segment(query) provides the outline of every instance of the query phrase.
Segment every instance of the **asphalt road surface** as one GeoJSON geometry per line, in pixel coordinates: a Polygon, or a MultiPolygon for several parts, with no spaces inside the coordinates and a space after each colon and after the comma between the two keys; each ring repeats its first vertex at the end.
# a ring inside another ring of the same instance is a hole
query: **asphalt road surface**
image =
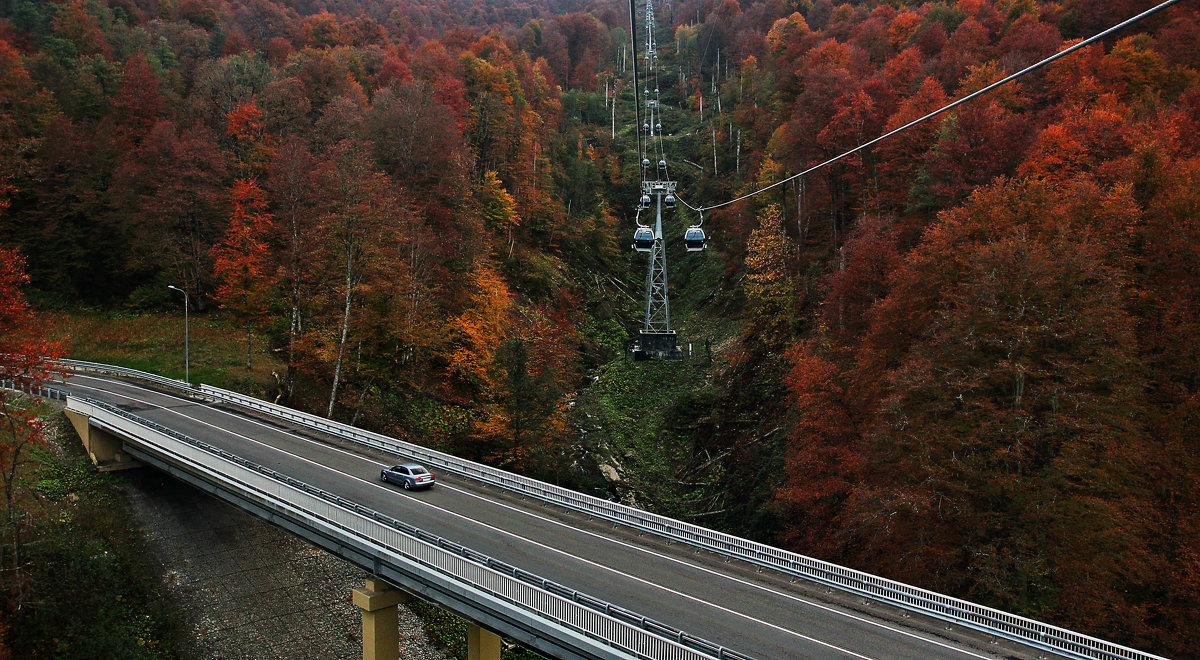
{"type": "Polygon", "coordinates": [[[525,570],[761,660],[805,658],[935,659],[1038,657],[1035,651],[955,627],[918,616],[906,617],[898,608],[871,603],[801,581],[793,584],[789,576],[711,554],[568,511],[451,474],[438,473],[434,489],[413,492],[380,481],[380,467],[399,461],[394,457],[326,437],[319,433],[224,406],[216,407],[120,380],[73,374],[64,388],[72,393],[101,400],[391,516],[525,570]]]}

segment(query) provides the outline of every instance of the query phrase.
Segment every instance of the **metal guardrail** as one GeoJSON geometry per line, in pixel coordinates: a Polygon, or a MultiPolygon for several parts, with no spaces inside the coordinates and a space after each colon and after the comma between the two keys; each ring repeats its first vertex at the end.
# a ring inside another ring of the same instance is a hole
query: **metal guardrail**
{"type": "Polygon", "coordinates": [[[65,401],[67,397],[67,393],[65,391],[50,387],[41,385],[28,385],[16,382],[10,379],[0,379],[0,388],[23,392],[30,395],[53,400],[65,401]]]}
{"type": "Polygon", "coordinates": [[[369,547],[373,556],[386,557],[409,570],[433,570],[508,603],[536,612],[542,617],[639,658],[670,660],[751,659],[682,631],[540,577],[360,505],[103,402],[71,396],[67,408],[88,416],[94,423],[151,446],[193,470],[200,471],[229,488],[240,489],[311,526],[369,547]]]}
{"type": "MultiPolygon", "coordinates": [[[[228,403],[286,420],[373,448],[387,451],[428,465],[627,526],[804,579],[1029,646],[1073,658],[1115,660],[1167,660],[1162,657],[1002,611],[902,583],[638,509],[504,471],[396,439],[208,385],[200,385],[199,394],[205,398],[228,403]]],[[[78,362],[98,371],[108,365],[78,362]]],[[[144,381],[163,377],[142,373],[144,381]]],[[[134,371],[122,368],[111,368],[115,374],[134,371]]]]}
{"type": "Polygon", "coordinates": [[[57,359],[53,362],[66,370],[84,372],[93,372],[114,375],[118,375],[149,382],[170,388],[187,392],[194,392],[196,387],[185,381],[171,378],[134,369],[98,363],[68,359],[57,359]]]}

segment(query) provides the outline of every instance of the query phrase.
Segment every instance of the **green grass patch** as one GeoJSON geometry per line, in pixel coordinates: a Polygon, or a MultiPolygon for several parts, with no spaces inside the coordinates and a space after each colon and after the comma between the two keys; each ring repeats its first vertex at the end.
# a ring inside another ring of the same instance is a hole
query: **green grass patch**
{"type": "Polygon", "coordinates": [[[71,498],[85,498],[92,504],[107,504],[112,502],[113,492],[105,478],[96,473],[87,462],[69,462],[57,459],[47,448],[39,447],[32,452],[32,459],[40,466],[35,481],[29,486],[31,490],[41,495],[51,502],[61,503],[71,498]]]}
{"type": "MultiPolygon", "coordinates": [[[[182,315],[113,313],[69,312],[53,320],[56,337],[70,342],[69,357],[127,367],[178,379],[185,379],[185,322],[182,315]]],[[[188,358],[191,383],[203,383],[256,395],[274,394],[276,382],[272,372],[283,373],[287,367],[271,353],[266,337],[251,336],[250,369],[246,368],[246,333],[244,327],[229,324],[221,314],[193,314],[188,321],[188,358]]]]}

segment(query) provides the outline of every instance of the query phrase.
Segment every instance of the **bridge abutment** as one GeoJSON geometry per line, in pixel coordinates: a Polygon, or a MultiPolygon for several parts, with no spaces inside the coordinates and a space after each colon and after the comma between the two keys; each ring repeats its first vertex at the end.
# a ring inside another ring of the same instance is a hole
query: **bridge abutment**
{"type": "Polygon", "coordinates": [[[114,471],[138,467],[142,464],[134,460],[123,450],[123,443],[122,439],[106,430],[91,425],[89,416],[67,409],[64,412],[79,436],[84,447],[90,458],[100,471],[114,471]]]}

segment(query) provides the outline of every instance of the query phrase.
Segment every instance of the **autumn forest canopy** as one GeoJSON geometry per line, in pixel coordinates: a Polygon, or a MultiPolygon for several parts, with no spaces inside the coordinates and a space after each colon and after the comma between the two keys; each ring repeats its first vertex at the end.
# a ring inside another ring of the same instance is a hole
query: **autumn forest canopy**
{"type": "Polygon", "coordinates": [[[1105,40],[831,166],[704,214],[709,250],[688,255],[675,236],[699,217],[683,206],[669,216],[672,310],[682,333],[711,347],[712,365],[625,364],[621,346],[642,324],[646,259],[629,248],[642,175],[634,110],[646,86],[660,89],[663,152],[684,203],[714,206],[787,178],[962,97],[1157,4],[1144,0],[959,0],[955,1],[667,0],[655,5],[659,61],[632,80],[647,37],[630,33],[629,4],[607,0],[57,0],[0,0],[0,262],[0,296],[30,324],[16,287],[35,308],[177,312],[181,288],[195,311],[266,342],[284,367],[265,396],[556,482],[594,489],[603,436],[623,434],[664,450],[662,462],[624,453],[613,460],[660,470],[640,486],[633,468],[612,495],[704,524],[1165,655],[1195,658],[1200,645],[1200,182],[1200,7],[1184,1],[1105,40]],[[606,428],[580,440],[595,399],[607,407],[606,428]],[[657,423],[643,423],[653,398],[657,423]]]}

